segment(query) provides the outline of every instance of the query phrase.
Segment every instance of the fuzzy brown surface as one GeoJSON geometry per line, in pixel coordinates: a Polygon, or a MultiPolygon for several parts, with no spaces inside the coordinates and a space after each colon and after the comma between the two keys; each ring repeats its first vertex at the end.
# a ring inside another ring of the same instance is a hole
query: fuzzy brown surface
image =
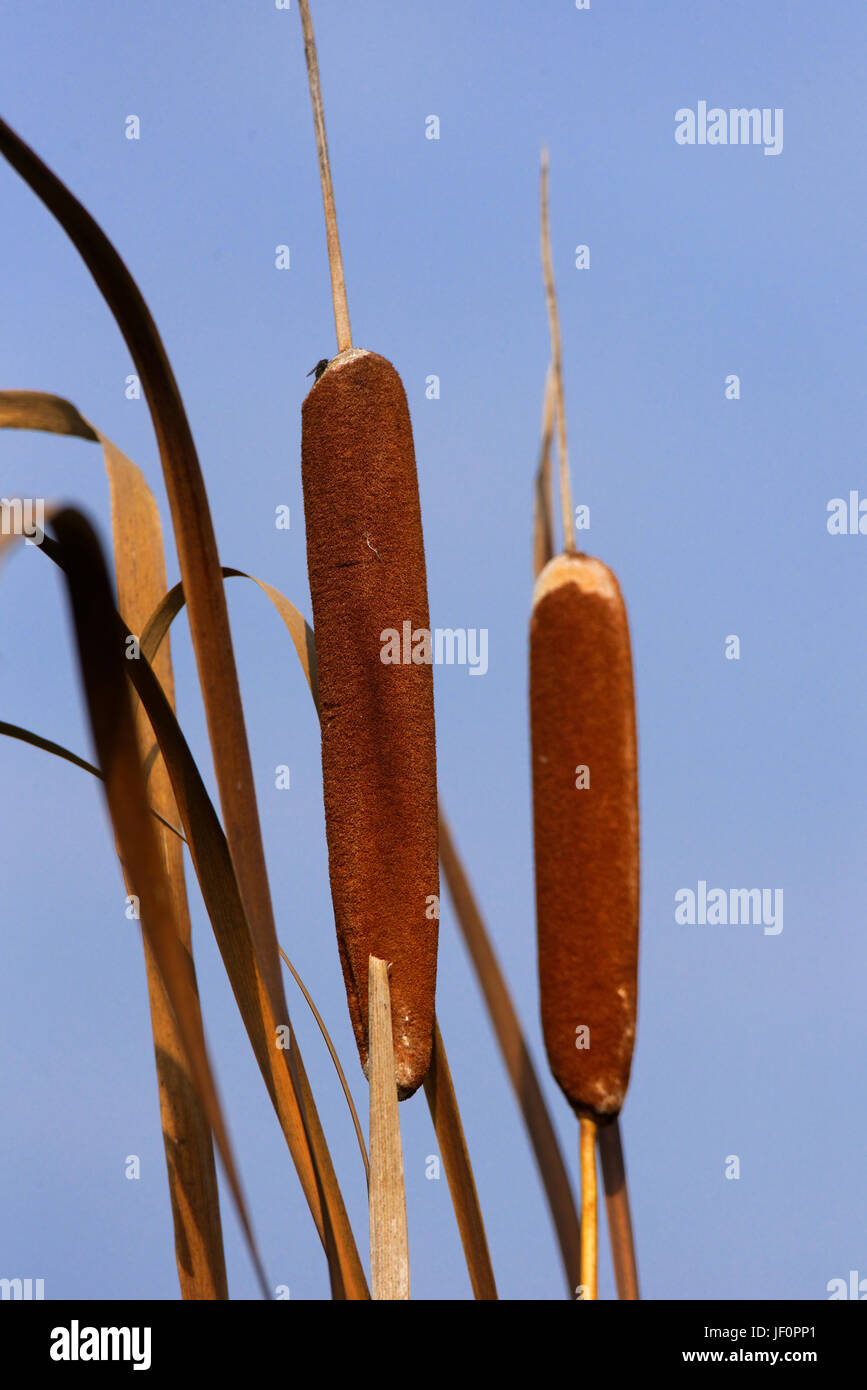
{"type": "Polygon", "coordinates": [[[612,1119],[622,1107],[629,1079],[636,1022],[639,903],[639,849],[635,720],[631,655],[627,618],[616,580],[602,563],[585,556],[558,557],[547,567],[548,587],[536,598],[530,624],[530,699],[539,974],[543,1032],[551,1070],[575,1110],[603,1122],[612,1119]],[[589,766],[590,788],[576,789],[576,768],[589,766]],[[589,1027],[589,1049],[576,1048],[578,1025],[589,1027]]]}
{"type": "Polygon", "coordinates": [[[409,411],[400,378],[390,363],[374,353],[355,353],[347,361],[336,360],[309,392],[302,409],[302,476],[321,713],[323,782],[330,879],[340,954],[352,1022],[364,1071],[368,1063],[368,958],[371,954],[389,962],[396,1077],[402,1099],[420,1087],[429,1068],[433,1036],[438,920],[427,916],[429,897],[439,894],[433,675],[431,664],[383,664],[381,632],[411,623],[413,630],[430,628],[418,484],[409,411]]]}

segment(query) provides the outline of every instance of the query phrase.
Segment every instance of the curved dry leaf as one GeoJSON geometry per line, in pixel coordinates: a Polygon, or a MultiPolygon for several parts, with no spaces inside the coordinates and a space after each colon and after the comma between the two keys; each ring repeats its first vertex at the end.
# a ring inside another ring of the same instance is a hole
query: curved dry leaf
{"type": "MultiPolygon", "coordinates": [[[[285,595],[269,584],[245,572],[229,567],[222,567],[221,572],[224,578],[241,577],[255,583],[269,598],[279,613],[292,639],[307,682],[318,711],[318,688],[313,630],[300,612],[285,595]]],[[[175,618],[186,603],[183,583],[178,583],[164,595],[152,612],[142,631],[141,638],[141,650],[149,660],[159,652],[161,644],[175,618]]]]}
{"type": "Polygon", "coordinates": [[[549,363],[545,385],[539,458],[534,484],[533,554],[534,576],[538,575],[554,554],[553,505],[551,491],[551,451],[556,400],[556,394],[553,365],[549,363]]]}
{"type": "Polygon", "coordinates": [[[570,1296],[580,1281],[580,1225],[568,1173],[525,1038],[506,983],[445,818],[440,806],[439,834],[441,862],[457,918],[485,1000],[504,1063],[521,1110],[542,1180],[559,1245],[570,1296]]]}
{"type": "Polygon", "coordinates": [[[438,1022],[435,1022],[431,1067],[424,1081],[425,1092],[444,1165],[475,1299],[481,1301],[495,1301],[498,1297],[492,1265],[474,1177],[448,1061],[438,1022]]]}
{"type": "Polygon", "coordinates": [[[280,954],[284,963],[290,971],[306,1002],[319,1028],[337,1073],[351,1116],[365,1171],[366,1179],[369,1185],[369,1162],[362,1129],[352,1095],[338,1054],[323,1019],[303,981],[282,946],[279,946],[280,954]]]}
{"type": "MultiPolygon", "coordinates": [[[[104,780],[100,769],[65,747],[28,729],[0,720],[0,736],[9,737],[51,754],[88,772],[100,780],[104,780]]],[[[151,805],[151,812],[161,825],[182,843],[187,843],[183,832],[165,818],[151,805]]]]}
{"type": "Polygon", "coordinates": [[[78,437],[96,442],[100,439],[98,432],[81,416],[76,407],[64,398],[48,393],[29,391],[7,390],[0,392],[0,427],[42,431],[62,435],[78,437]]]}

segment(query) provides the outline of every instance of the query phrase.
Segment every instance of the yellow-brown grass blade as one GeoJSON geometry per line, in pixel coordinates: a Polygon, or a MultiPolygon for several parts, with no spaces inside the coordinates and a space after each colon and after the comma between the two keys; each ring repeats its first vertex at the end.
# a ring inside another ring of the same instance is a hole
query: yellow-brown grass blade
{"type": "MultiPolygon", "coordinates": [[[[216,1171],[210,1130],[188,1067],[184,1047],[146,935],[143,940],[156,1064],[162,1128],[174,1224],[176,1261],[183,1298],[194,1300],[227,1299],[228,1293],[216,1171]]],[[[90,439],[101,444],[111,493],[112,523],[118,608],[133,633],[137,633],[168,586],[159,514],[152,494],[139,468],[64,398],[36,392],[0,392],[0,428],[30,429],[90,439]]],[[[149,801],[158,818],[171,824],[179,819],[169,777],[140,702],[134,701],[139,754],[148,774],[149,801]]],[[[183,843],[160,826],[161,847],[182,942],[192,961],[192,936],[184,874],[183,843]]],[[[172,708],[176,702],[169,644],[165,645],[153,666],[172,708]]]]}
{"type": "Polygon", "coordinates": [[[280,950],[281,958],[291,973],[305,1000],[318,1026],[336,1071],[349,1109],[361,1155],[366,1180],[369,1186],[369,1162],[362,1129],[354,1102],[339,1056],[323,1019],[303,981],[282,946],[280,950]]]}
{"type": "MultiPolygon", "coordinates": [[[[269,598],[281,617],[292,639],[306,680],[318,709],[318,689],[313,631],[300,612],[285,595],[269,584],[245,572],[229,567],[222,567],[221,573],[224,578],[244,578],[256,584],[269,598]]],[[[142,650],[148,658],[158,650],[173,621],[185,604],[184,584],[178,583],[167,592],[156,606],[142,629],[141,638],[142,650]]]]}
{"type": "MultiPolygon", "coordinates": [[[[35,748],[49,753],[95,776],[100,780],[104,780],[100,769],[65,747],[34,732],[23,727],[0,720],[0,736],[9,737],[25,743],[35,748]]],[[[169,822],[151,805],[150,809],[155,818],[166,830],[183,844],[186,840],[182,830],[169,822]]]]}
{"type": "Polygon", "coordinates": [[[484,997],[505,1066],[523,1116],[547,1198],[571,1298],[580,1281],[580,1234],[579,1221],[568,1173],[525,1038],[507,986],[443,812],[440,807],[439,831],[441,863],[460,927],[484,997]]]}
{"type": "Polygon", "coordinates": [[[543,405],[543,412],[539,458],[534,484],[533,556],[535,578],[554,555],[553,508],[551,493],[551,454],[556,397],[556,385],[553,365],[549,365],[546,377],[543,405]]]}
{"type": "Polygon", "coordinates": [[[619,1119],[599,1129],[598,1140],[605,1192],[609,1234],[618,1298],[623,1301],[637,1301],[640,1297],[628,1191],[620,1133],[619,1119]]]}
{"type": "MultiPolygon", "coordinates": [[[[217,1184],[211,1139],[188,1069],[174,1017],[149,945],[145,942],[146,967],[158,1077],[164,1143],[169,1173],[175,1231],[175,1250],[184,1299],[228,1299],[217,1184]]],[[[161,528],[155,501],[139,469],[100,434],[110,485],[118,608],[131,631],[136,634],[167,587],[167,578],[161,528]]],[[[149,768],[148,786],[151,801],[162,814],[177,820],[177,809],[168,774],[141,703],[135,700],[136,731],[143,765],[149,768]]],[[[162,850],[182,940],[192,959],[192,935],[185,881],[183,844],[161,829],[162,850]]],[[[174,679],[168,642],[152,665],[171,706],[175,707],[174,679]]]]}
{"type": "Polygon", "coordinates": [[[2,390],[0,394],[0,428],[7,428],[45,432],[99,442],[100,436],[97,430],[81,415],[73,404],[64,398],[50,393],[18,390],[2,390]]]}
{"type": "Polygon", "coordinates": [[[498,1296],[477,1191],[447,1057],[439,1026],[436,1021],[431,1065],[424,1083],[426,1096],[445,1169],[475,1300],[494,1301],[498,1296]]]}

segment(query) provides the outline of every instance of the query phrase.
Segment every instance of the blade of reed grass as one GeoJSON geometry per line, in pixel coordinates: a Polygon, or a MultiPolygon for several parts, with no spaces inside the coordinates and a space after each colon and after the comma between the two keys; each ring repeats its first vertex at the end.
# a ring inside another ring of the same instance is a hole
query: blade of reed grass
{"type": "MultiPolygon", "coordinates": [[[[217,1183],[211,1139],[185,1060],[172,1012],[150,949],[146,942],[146,968],[157,1066],[163,1133],[172,1196],[177,1264],[184,1299],[228,1299],[217,1183]]],[[[161,526],[155,500],[140,470],[98,431],[110,485],[118,610],[135,634],[168,586],[161,526]]],[[[165,815],[178,818],[169,776],[141,703],[135,699],[136,728],[143,765],[149,769],[148,782],[152,799],[165,815]]],[[[192,960],[192,932],[184,872],[183,844],[161,831],[162,849],[183,942],[192,960]]],[[[172,708],[176,708],[173,670],[167,642],[152,665],[172,708]]]]}
{"type": "Polygon", "coordinates": [[[50,393],[25,390],[2,390],[0,394],[0,428],[41,431],[64,436],[78,437],[93,442],[100,442],[100,434],[78,411],[76,407],[66,399],[50,393]]]}
{"type": "Polygon", "coordinates": [[[533,551],[534,571],[535,577],[554,555],[553,510],[551,496],[551,452],[556,394],[553,366],[549,364],[545,385],[539,460],[534,485],[534,506],[533,551]]]}
{"type": "Polygon", "coordinates": [[[281,958],[291,973],[317,1023],[337,1073],[349,1109],[359,1146],[367,1182],[369,1187],[369,1162],[362,1129],[354,1102],[340,1059],[323,1019],[303,981],[281,945],[280,950],[281,958]]]}
{"type": "Polygon", "coordinates": [[[475,1300],[494,1301],[498,1296],[474,1177],[448,1061],[439,1026],[436,1021],[431,1067],[424,1082],[426,1096],[445,1169],[475,1300]]]}
{"type": "Polygon", "coordinates": [[[599,1128],[599,1147],[605,1192],[609,1234],[618,1298],[625,1301],[635,1301],[640,1299],[629,1199],[618,1117],[615,1122],[599,1128]]]}
{"type": "MultiPolygon", "coordinates": [[[[104,780],[100,769],[70,750],[28,729],[0,720],[0,735],[26,743],[33,747],[51,754],[90,773],[100,780],[104,780]]],[[[150,810],[153,815],[167,831],[178,838],[181,843],[186,843],[186,838],[181,830],[174,826],[151,805],[150,810]]]]}
{"type": "MultiPolygon", "coordinates": [[[[163,1137],[174,1225],[176,1261],[183,1299],[228,1299],[217,1178],[210,1130],[187,1065],[183,1046],[147,937],[143,938],[163,1137]]],[[[155,500],[139,468],[65,399],[41,392],[0,392],[0,428],[30,429],[93,440],[101,445],[110,488],[115,571],[119,610],[132,631],[136,633],[168,586],[161,526],[155,500]]],[[[134,701],[140,755],[147,774],[151,802],[161,821],[177,821],[177,810],[168,774],[139,700],[134,701]]],[[[161,846],[182,941],[192,960],[192,936],[181,843],[161,828],[161,846]]],[[[168,642],[153,666],[173,709],[175,705],[173,672],[168,642]]]]}
{"type": "Polygon", "coordinates": [[[369,1201],[370,1225],[371,1294],[373,1301],[407,1301],[410,1295],[408,1235],[397,1086],[395,1081],[390,994],[387,963],[371,955],[369,959],[369,1024],[370,1140],[370,1178],[369,1201]]]}
{"type": "Polygon", "coordinates": [[[523,1116],[545,1191],[560,1250],[570,1296],[574,1297],[580,1274],[580,1234],[579,1221],[568,1173],[554,1128],[515,1008],[457,850],[447,821],[441,807],[439,825],[441,862],[459,925],[483,994],[505,1066],[523,1116]]]}
{"type": "MultiPolygon", "coordinates": [[[[318,690],[315,649],[313,631],[297,608],[279,590],[247,573],[230,567],[222,567],[221,573],[224,578],[244,578],[256,584],[269,598],[281,617],[293,641],[302,669],[318,710],[318,690]]],[[[148,658],[158,650],[173,621],[185,604],[184,584],[179,583],[166,593],[154,609],[141,632],[141,648],[148,658]]]]}
{"type": "Polygon", "coordinates": [[[558,454],[564,550],[570,554],[575,552],[574,518],[572,514],[567,445],[562,366],[561,338],[551,252],[548,199],[548,183],[549,161],[547,148],[543,146],[541,158],[540,191],[541,250],[551,344],[551,368],[554,380],[555,408],[558,430],[558,454]]]}
{"type": "MultiPolygon", "coordinates": [[[[167,767],[205,905],[247,1033],[293,1159],[328,1259],[335,1298],[367,1299],[367,1285],[295,1036],[290,1024],[263,1009],[260,1001],[266,1000],[226,838],[175,715],[143,651],[139,660],[126,663],[128,674],[144,706],[167,767]],[[283,1049],[278,1041],[288,1027],[289,1045],[283,1049]]],[[[60,567],[64,566],[63,550],[47,536],[39,548],[60,567]]],[[[123,645],[131,635],[119,615],[113,615],[123,645]]]]}
{"type": "Polygon", "coordinates": [[[98,539],[84,516],[70,507],[52,514],[50,521],[58,537],[77,644],[80,670],[109,810],[121,860],[140,903],[142,930],[147,939],[172,1008],[192,1076],[217,1145],[262,1292],[268,1298],[268,1284],[256,1244],[208,1059],[191,958],[180,938],[173,897],[165,871],[160,844],[151,819],[127,679],[125,648],[117,639],[116,612],[108,574],[98,539]]]}
{"type": "MultiPolygon", "coordinates": [[[[270,1016],[290,1028],[282,979],[248,743],[216,541],[200,465],[177,383],[150,312],[125,264],[98,225],[68,189],[6,123],[0,120],[0,151],[52,213],[77,248],[113,314],[130,351],[144,389],[159,448],[189,612],[189,621],[228,843],[256,967],[254,978],[263,1020],[270,1016]]],[[[317,1118],[305,1113],[312,1094],[293,1049],[289,1049],[289,1073],[295,1095],[291,1150],[297,1166],[311,1162],[329,1227],[342,1232],[334,1253],[349,1260],[337,1275],[330,1259],[333,1287],[367,1289],[353,1243],[344,1240],[348,1227],[334,1179],[320,1172],[323,1141],[317,1118]],[[301,1157],[304,1134],[307,1139],[308,1158],[301,1157]]]]}

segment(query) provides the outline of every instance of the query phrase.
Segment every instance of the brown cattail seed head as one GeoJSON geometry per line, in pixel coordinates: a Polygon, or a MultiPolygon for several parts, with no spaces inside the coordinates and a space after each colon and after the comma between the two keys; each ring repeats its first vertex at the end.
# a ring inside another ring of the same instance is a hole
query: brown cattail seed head
{"type": "Polygon", "coordinates": [[[425,563],[412,429],[404,390],[395,368],[379,355],[352,349],[335,358],[309,392],[302,409],[302,478],[319,686],[325,814],[332,898],[349,1009],[363,1068],[368,1060],[368,956],[389,961],[396,1077],[401,1098],[413,1093],[424,1080],[431,1057],[438,934],[438,846],[433,681],[431,662],[383,662],[384,632],[430,631],[425,563]]]}
{"type": "Polygon", "coordinates": [[[615,576],[600,560],[584,555],[559,555],[545,566],[535,586],[530,632],[530,700],[539,975],[543,1032],[551,1070],[576,1112],[604,1123],[617,1116],[628,1086],[636,1023],[639,904],[639,851],[636,742],[632,665],[626,612],[615,576]]]}

